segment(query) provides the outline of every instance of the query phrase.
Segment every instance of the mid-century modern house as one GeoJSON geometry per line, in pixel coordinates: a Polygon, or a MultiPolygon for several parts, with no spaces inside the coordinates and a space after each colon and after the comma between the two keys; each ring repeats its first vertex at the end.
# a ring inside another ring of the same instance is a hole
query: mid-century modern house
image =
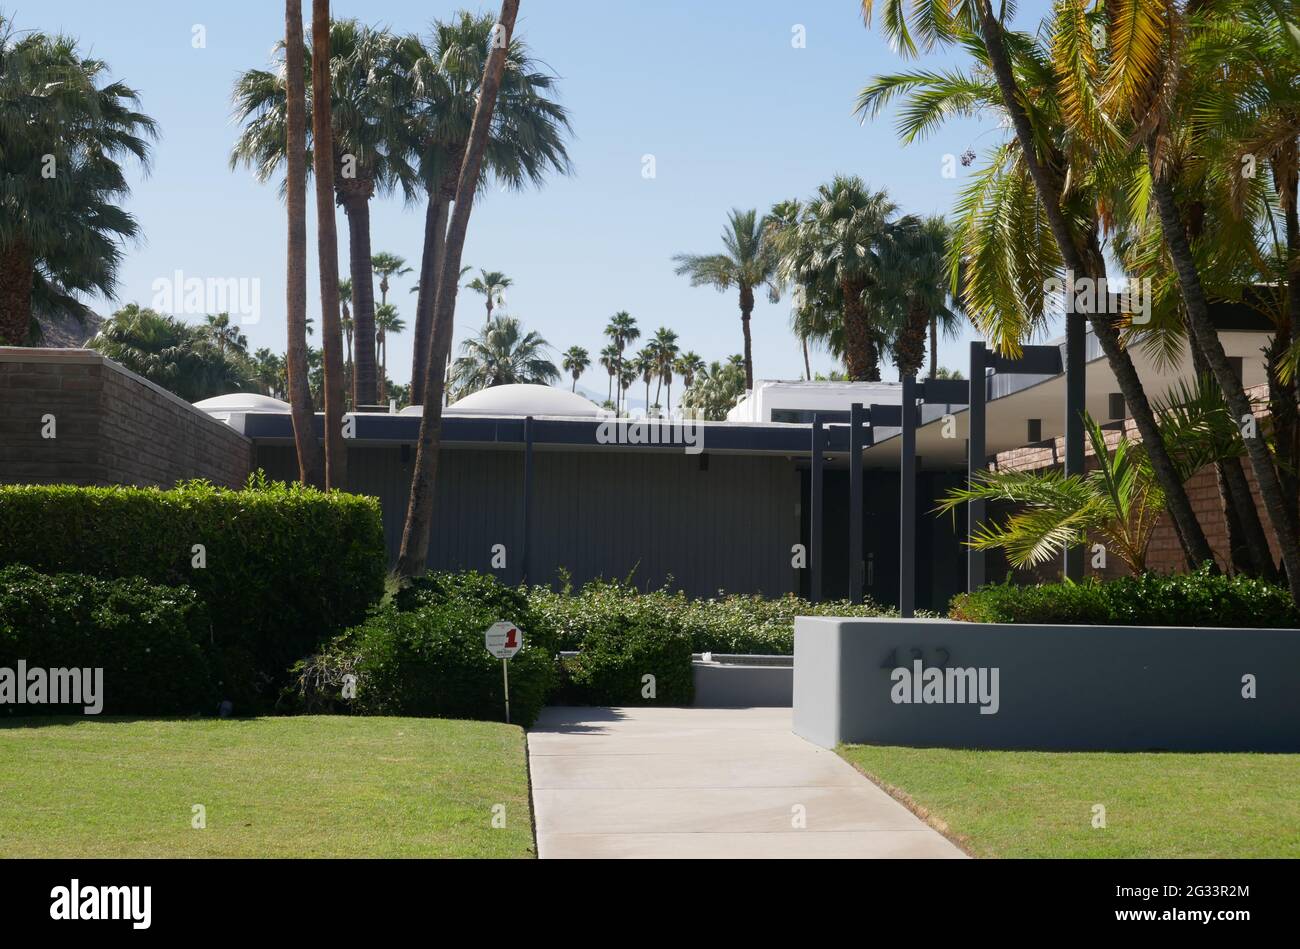
{"type": "MultiPolygon", "coordinates": [[[[913,589],[915,608],[940,609],[969,583],[965,519],[932,514],[935,499],[967,478],[969,466],[1043,467],[1060,464],[1065,402],[1062,344],[1032,347],[1021,361],[1000,360],[974,344],[970,379],[898,384],[760,382],[723,423],[609,419],[595,404],[566,390],[535,386],[507,386],[474,394],[446,409],[430,567],[490,571],[509,581],[553,582],[564,572],[577,584],[596,577],[631,578],[641,586],[673,585],[695,596],[725,591],[840,598],[860,591],[885,604],[898,604],[913,589]],[[914,404],[910,423],[902,406],[914,404]]],[[[230,395],[193,406],[91,351],[0,348],[0,483],[169,484],[194,476],[236,486],[258,467],[277,480],[297,477],[291,421],[286,404],[258,395],[230,395]],[[47,437],[53,417],[58,437],[47,437]]],[[[391,557],[399,545],[420,418],[418,407],[393,414],[357,414],[349,447],[349,489],[379,498],[391,557]]],[[[1087,410],[1119,431],[1127,414],[1107,363],[1090,339],[1087,367],[1087,410]]],[[[1249,388],[1265,384],[1261,351],[1266,327],[1241,323],[1222,327],[1221,338],[1249,388]]],[[[1212,542],[1226,559],[1225,533],[1212,473],[1194,480],[1191,490],[1212,542]]],[[[1189,358],[1160,368],[1138,349],[1133,356],[1150,395],[1192,374],[1189,358]]],[[[1175,569],[1177,545],[1167,530],[1154,543],[1156,567],[1175,569]]],[[[990,581],[1005,575],[1005,567],[990,555],[980,569],[990,581]]]]}

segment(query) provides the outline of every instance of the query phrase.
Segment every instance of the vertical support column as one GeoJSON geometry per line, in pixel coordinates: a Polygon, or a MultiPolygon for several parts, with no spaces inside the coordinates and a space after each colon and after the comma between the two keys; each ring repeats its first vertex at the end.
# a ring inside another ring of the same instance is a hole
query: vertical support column
{"type": "Polygon", "coordinates": [[[529,416],[524,419],[523,525],[523,549],[521,553],[521,582],[526,583],[529,578],[532,549],[532,496],[533,466],[533,417],[529,416]]]}
{"type": "MultiPolygon", "coordinates": [[[[968,488],[974,488],[976,473],[985,468],[986,454],[987,349],[983,340],[970,343],[970,383],[968,421],[968,488]]],[[[967,557],[968,591],[973,592],[986,583],[985,552],[968,547],[967,557]]],[[[986,503],[982,500],[967,503],[968,541],[975,536],[984,522],[986,503]]]]}
{"type": "MultiPolygon", "coordinates": [[[[1086,350],[1087,336],[1085,315],[1071,311],[1072,307],[1067,309],[1066,398],[1065,443],[1065,475],[1084,475],[1084,426],[1083,415],[1086,405],[1086,350]]],[[[1064,575],[1069,580],[1078,582],[1084,578],[1084,547],[1077,545],[1066,550],[1064,560],[1064,575]]]]}
{"type": "Polygon", "coordinates": [[[900,491],[900,576],[899,610],[901,618],[913,618],[915,613],[916,490],[916,431],[917,423],[916,382],[913,375],[902,378],[902,395],[900,491]]]}
{"type": "Polygon", "coordinates": [[[862,602],[864,595],[863,528],[863,433],[865,422],[865,412],[863,404],[855,403],[851,405],[850,420],[850,459],[849,552],[849,599],[856,603],[862,602]]]}
{"type": "Polygon", "coordinates": [[[810,487],[810,524],[809,541],[810,597],[812,603],[822,602],[823,554],[823,503],[824,441],[821,417],[814,412],[812,428],[810,487]]]}

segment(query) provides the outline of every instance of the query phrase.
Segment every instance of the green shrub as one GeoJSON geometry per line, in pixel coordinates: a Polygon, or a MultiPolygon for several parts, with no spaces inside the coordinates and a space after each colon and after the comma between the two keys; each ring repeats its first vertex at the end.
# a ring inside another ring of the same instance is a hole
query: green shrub
{"type": "Polygon", "coordinates": [[[959,594],[952,602],[949,615],[954,619],[986,623],[1124,625],[1240,628],[1293,628],[1300,625],[1300,615],[1285,588],[1253,578],[1213,574],[1204,568],[1192,574],[1168,576],[1151,573],[1105,581],[1090,580],[1084,583],[1019,586],[1007,583],[987,586],[971,594],[959,594]]]}
{"type": "Polygon", "coordinates": [[[0,566],[24,564],[46,573],[75,572],[103,578],[140,577],[157,584],[190,587],[208,607],[214,644],[225,670],[222,695],[245,707],[273,693],[289,665],[365,617],[367,609],[382,596],[386,561],[379,506],[375,499],[251,479],[248,490],[227,490],[202,482],[185,483],[173,490],[55,486],[0,486],[0,566]],[[195,545],[204,545],[205,567],[195,567],[195,545]]]}
{"type": "MultiPolygon", "coordinates": [[[[484,632],[501,617],[490,608],[464,600],[455,602],[433,602],[404,612],[392,607],[374,612],[363,624],[341,635],[322,653],[299,664],[293,696],[301,709],[309,712],[350,710],[361,714],[463,718],[504,721],[504,699],[501,662],[485,650],[484,632]],[[355,675],[356,699],[344,699],[342,693],[347,675],[355,675]]],[[[525,629],[524,647],[509,663],[512,722],[530,726],[552,692],[555,681],[554,662],[547,650],[531,643],[525,629]]]]}
{"type": "MultiPolygon", "coordinates": [[[[213,671],[203,651],[210,633],[205,606],[190,589],[152,585],[141,579],[104,580],[73,574],[49,576],[20,565],[0,569],[0,668],[16,670],[19,659],[25,661],[28,668],[103,669],[102,714],[164,715],[213,711],[217,697],[213,671]]],[[[10,715],[82,714],[83,706],[7,705],[0,708],[10,715]]]]}
{"type": "Polygon", "coordinates": [[[580,653],[563,661],[564,683],[561,700],[567,704],[605,706],[629,706],[648,705],[681,706],[690,705],[694,697],[691,641],[685,632],[663,625],[647,615],[622,621],[613,621],[590,629],[583,640],[580,653]],[[653,676],[653,695],[647,695],[647,675],[653,676]]]}
{"type": "Polygon", "coordinates": [[[544,642],[546,635],[535,620],[527,591],[523,588],[507,586],[491,575],[470,571],[461,573],[442,572],[432,573],[406,582],[393,598],[394,607],[401,612],[410,612],[430,605],[456,603],[470,605],[499,621],[511,622],[522,630],[527,641],[550,648],[551,644],[544,642]]]}

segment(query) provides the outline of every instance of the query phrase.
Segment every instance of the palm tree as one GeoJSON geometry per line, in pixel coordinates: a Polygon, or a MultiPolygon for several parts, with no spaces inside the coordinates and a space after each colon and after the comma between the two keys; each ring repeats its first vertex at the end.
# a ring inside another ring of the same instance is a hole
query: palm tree
{"type": "MultiPolygon", "coordinates": [[[[497,21],[490,14],[480,15],[464,11],[447,21],[436,21],[428,44],[413,36],[400,41],[400,58],[410,86],[403,92],[410,104],[407,110],[407,161],[427,199],[413,345],[412,404],[423,404],[439,278],[448,234],[449,208],[456,194],[497,21]]],[[[506,55],[490,136],[475,189],[482,186],[489,174],[511,189],[542,183],[549,171],[568,173],[570,166],[565,143],[570,128],[567,110],[553,99],[556,80],[533,59],[527,45],[513,36],[506,55]]],[[[451,335],[442,351],[449,354],[451,335]]]]}
{"type": "Polygon", "coordinates": [[[286,296],[286,319],[287,333],[286,372],[300,481],[304,484],[320,484],[324,471],[321,447],[313,431],[314,411],[311,389],[310,349],[308,345],[307,286],[306,184],[307,179],[305,47],[301,0],[286,0],[286,28],[285,51],[286,74],[285,139],[286,169],[285,191],[288,222],[286,296]]]}
{"type": "Polygon", "coordinates": [[[1086,429],[1098,466],[1086,476],[1068,475],[1052,470],[1041,472],[1010,471],[982,473],[973,487],[950,490],[940,501],[936,513],[954,513],[957,507],[974,500],[1015,504],[1018,508],[1001,523],[984,524],[969,543],[977,550],[1003,549],[1014,568],[1033,567],[1060,555],[1070,547],[1086,543],[1093,534],[1100,535],[1133,573],[1145,572],[1148,547],[1164,509],[1164,495],[1141,445],[1132,443],[1121,433],[1113,448],[1108,448],[1104,430],[1088,415],[1086,429]]]}
{"type": "Polygon", "coordinates": [[[728,413],[746,393],[743,356],[735,354],[724,363],[714,361],[706,367],[699,369],[681,401],[692,416],[710,421],[724,421],[728,413]]]}
{"type": "Polygon", "coordinates": [[[891,335],[882,296],[883,285],[888,279],[888,269],[881,264],[889,246],[912,219],[896,219],[898,208],[885,191],[871,191],[859,177],[837,175],[830,184],[821,186],[815,196],[803,205],[798,220],[773,232],[783,282],[793,282],[800,289],[803,305],[837,313],[843,336],[843,352],[849,378],[855,381],[880,381],[880,350],[891,335]]]}
{"type": "Polygon", "coordinates": [[[759,219],[757,211],[733,209],[730,213],[727,227],[722,234],[724,253],[708,255],[681,254],[673,258],[678,263],[676,273],[690,276],[692,286],[712,286],[724,292],[734,286],[738,288],[744,346],[746,385],[748,389],[753,389],[752,343],[750,321],[755,302],[754,290],[767,283],[772,302],[777,302],[779,295],[773,283],[777,270],[777,259],[768,243],[764,224],[759,219]]]}
{"type": "MultiPolygon", "coordinates": [[[[474,198],[480,182],[495,118],[510,121],[511,110],[494,115],[510,52],[515,48],[513,36],[520,0],[503,0],[501,15],[492,35],[501,41],[490,43],[454,198],[454,209],[439,258],[442,269],[437,281],[430,336],[432,343],[426,370],[440,366],[449,348],[464,246],[474,198]]],[[[427,568],[435,485],[441,439],[443,375],[427,371],[422,416],[416,456],[397,569],[398,576],[409,578],[423,574],[427,568]]]]}
{"type": "MultiPolygon", "coordinates": [[[[399,182],[406,189],[413,187],[403,157],[403,126],[405,115],[398,89],[403,76],[396,57],[397,41],[391,34],[347,19],[327,23],[328,47],[312,36],[311,43],[330,64],[330,111],[333,136],[329,159],[332,164],[336,201],[344,210],[348,222],[350,269],[353,281],[352,306],[357,327],[355,393],[360,404],[373,403],[376,389],[374,340],[374,288],[371,270],[370,202],[375,196],[389,194],[399,182]]],[[[244,126],[229,157],[232,169],[240,164],[252,168],[260,181],[270,180],[285,160],[285,87],[287,70],[248,70],[237,79],[233,95],[236,117],[244,126]]],[[[313,58],[309,50],[303,65],[310,89],[313,58]]],[[[307,144],[314,165],[314,139],[307,144]]],[[[309,111],[308,122],[315,125],[309,111]]]]}
{"type": "MultiPolygon", "coordinates": [[[[351,314],[350,301],[353,291],[352,281],[350,277],[339,282],[340,305],[340,324],[344,337],[345,365],[350,376],[353,370],[355,324],[351,314]]],[[[356,392],[352,392],[355,407],[355,398],[356,392]]]]}
{"type": "Polygon", "coordinates": [[[232,325],[228,312],[215,315],[207,315],[202,329],[207,338],[216,346],[222,357],[226,356],[228,347],[233,353],[246,353],[248,343],[247,339],[236,325],[232,325]]]}
{"type": "Polygon", "coordinates": [[[699,355],[692,351],[688,351],[678,357],[675,366],[677,374],[682,378],[683,390],[689,390],[700,372],[705,369],[706,365],[699,355]]]}
{"type": "Polygon", "coordinates": [[[373,255],[371,262],[372,269],[380,278],[381,305],[387,303],[387,294],[390,288],[390,281],[392,277],[404,276],[413,272],[403,257],[382,251],[373,255]]]}
{"type": "Polygon", "coordinates": [[[254,379],[262,389],[264,394],[274,398],[282,398],[286,389],[284,360],[268,348],[263,347],[258,349],[253,355],[254,379]]]}
{"type": "Polygon", "coordinates": [[[536,332],[524,332],[518,319],[500,315],[472,338],[461,343],[462,355],[456,359],[453,369],[453,381],[459,398],[479,390],[510,384],[531,384],[548,385],[560,379],[560,370],[544,355],[550,344],[536,332]]]}
{"type": "MultiPolygon", "coordinates": [[[[882,0],[884,30],[903,55],[916,55],[915,31],[925,48],[958,44],[970,50],[980,69],[975,73],[915,71],[877,78],[859,95],[859,113],[875,116],[901,94],[911,97],[899,126],[902,139],[910,142],[954,115],[973,115],[985,109],[1001,114],[1014,135],[997,149],[988,168],[977,174],[960,202],[956,258],[964,259],[968,271],[962,298],[969,317],[999,349],[1014,355],[1043,313],[1045,280],[1068,268],[1076,277],[1099,281],[1108,275],[1100,238],[1102,209],[1091,168],[1100,139],[1072,134],[1061,117],[1062,102],[1078,104],[1060,92],[1055,52],[1044,49],[1037,37],[1008,30],[989,0],[956,0],[943,16],[930,16],[930,7],[908,6],[905,0],[882,0]]],[[[1141,436],[1190,565],[1214,564],[1214,555],[1161,438],[1155,415],[1132,361],[1109,314],[1092,314],[1091,324],[1141,436]]],[[[1070,351],[1077,354],[1086,344],[1081,315],[1067,321],[1070,351]]],[[[1068,34],[1091,47],[1091,26],[1068,34]]],[[[863,12],[869,26],[875,1],[863,0],[863,12]]]]}
{"type": "Polygon", "coordinates": [[[657,374],[660,363],[655,343],[651,340],[637,355],[634,360],[634,368],[644,383],[646,392],[645,403],[645,413],[648,418],[652,413],[652,404],[650,398],[650,384],[657,374]]]}
{"type": "MultiPolygon", "coordinates": [[[[640,338],[640,332],[635,319],[626,311],[620,311],[613,316],[605,327],[604,334],[611,342],[617,353],[615,375],[621,382],[623,375],[623,354],[628,345],[640,338]]],[[[616,414],[620,414],[617,406],[621,405],[621,397],[616,403],[616,414]]],[[[625,384],[620,390],[627,389],[625,384]]]]}
{"type": "Polygon", "coordinates": [[[573,381],[572,391],[576,393],[576,385],[579,378],[591,365],[591,360],[588,351],[584,348],[576,345],[569,348],[563,355],[562,365],[564,370],[571,374],[573,381]]]}
{"type": "Polygon", "coordinates": [[[397,335],[405,330],[405,322],[400,319],[396,305],[383,302],[376,310],[377,351],[380,359],[380,402],[388,400],[387,351],[388,335],[397,335]]]}
{"type": "Polygon", "coordinates": [[[87,345],[152,382],[191,402],[240,391],[252,384],[252,368],[245,354],[222,347],[208,325],[196,326],[130,303],[103,323],[98,334],[87,345]]]}
{"type": "Polygon", "coordinates": [[[898,328],[892,341],[895,361],[901,377],[915,377],[920,371],[925,357],[927,331],[929,337],[930,377],[934,379],[938,370],[937,353],[940,322],[948,335],[955,332],[961,321],[949,306],[950,275],[947,260],[950,242],[950,232],[943,216],[932,216],[902,228],[890,245],[887,255],[885,294],[898,309],[898,328]]]}
{"type": "Polygon", "coordinates": [[[84,320],[91,311],[77,298],[84,293],[114,296],[122,256],[121,243],[139,235],[137,220],[119,206],[130,192],[119,160],[131,155],[147,169],[155,121],[138,111],[138,94],[123,82],[104,82],[110,67],[101,60],[82,57],[73,38],[35,33],[18,34],[9,20],[0,15],[0,153],[3,157],[4,196],[0,201],[0,345],[24,346],[34,322],[33,312],[65,314],[84,320]]]}
{"type": "MultiPolygon", "coordinates": [[[[667,396],[664,409],[666,415],[671,415],[671,388],[676,361],[680,351],[677,334],[666,328],[660,328],[656,333],[654,339],[654,352],[657,364],[656,370],[660,383],[667,386],[667,396]]],[[[656,402],[658,402],[659,388],[656,392],[656,402]]]]}
{"type": "Polygon", "coordinates": [[[610,343],[603,348],[600,355],[600,365],[608,372],[609,382],[607,389],[607,402],[613,403],[614,398],[613,387],[615,378],[619,375],[619,353],[614,344],[610,343]]]}
{"type": "Polygon", "coordinates": [[[491,322],[494,307],[505,305],[504,291],[513,285],[511,279],[501,272],[490,272],[480,269],[480,276],[476,278],[469,284],[468,288],[484,296],[486,304],[486,322],[491,322]]]}

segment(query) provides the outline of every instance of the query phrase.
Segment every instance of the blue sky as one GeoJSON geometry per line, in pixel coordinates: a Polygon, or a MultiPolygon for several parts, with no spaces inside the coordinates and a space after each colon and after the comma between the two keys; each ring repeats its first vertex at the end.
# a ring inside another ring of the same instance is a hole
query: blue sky
{"type": "MultiPolygon", "coordinates": [[[[507,273],[515,280],[505,308],[548,339],[558,352],[576,343],[598,354],[603,326],[613,312],[628,309],[649,333],[661,325],[677,330],[683,346],[712,361],[741,350],[741,334],[735,295],[691,286],[673,273],[673,253],[715,251],[730,207],[766,207],[783,198],[807,196],[836,173],[851,173],[888,190],[906,212],[947,213],[968,171],[958,166],[955,180],[942,176],[943,155],[986,149],[999,138],[991,123],[955,122],[927,141],[903,148],[888,116],[862,125],[852,113],[856,93],[871,76],[911,66],[891,52],[878,31],[864,29],[855,0],[664,0],[651,4],[621,0],[524,0],[518,32],[560,78],[559,94],[574,116],[573,176],[525,193],[491,193],[475,207],[464,263],[507,273]],[[656,178],[642,176],[642,157],[655,155],[656,178]],[[797,24],[806,29],[806,49],[791,43],[797,24]]],[[[186,277],[260,280],[262,319],[244,328],[252,347],[284,348],[284,214],[275,189],[226,166],[236,129],[230,118],[229,91],[240,70],[266,65],[283,28],[282,5],[272,0],[229,0],[222,2],[58,0],[12,10],[18,27],[67,31],[141,93],[144,110],[162,126],[150,176],[135,175],[129,207],[141,222],[145,240],[129,248],[117,302],[97,301],[103,312],[128,301],[151,302],[155,281],[183,270],[186,277]],[[206,46],[194,48],[194,26],[204,27],[206,46]]],[[[762,297],[754,317],[754,359],[758,378],[799,378],[803,360],[788,327],[789,301],[771,305],[762,297]]],[[[334,14],[424,33],[433,18],[487,5],[401,0],[334,0],[334,14]]],[[[373,205],[373,245],[418,263],[423,213],[395,197],[373,205]]],[[[457,317],[457,341],[483,319],[482,297],[462,290],[457,317]]],[[[400,382],[409,379],[410,334],[391,343],[390,374],[400,382]]],[[[415,303],[407,279],[391,295],[410,324],[415,303]]],[[[950,340],[940,353],[954,369],[965,364],[965,344],[950,340]]],[[[580,384],[603,398],[607,376],[596,366],[580,384]]],[[[315,268],[309,276],[309,312],[319,311],[315,268]]],[[[340,212],[340,261],[346,275],[346,229],[340,212]]],[[[814,353],[814,370],[834,368],[830,356],[814,353]]],[[[944,65],[943,55],[922,62],[944,65]]]]}

